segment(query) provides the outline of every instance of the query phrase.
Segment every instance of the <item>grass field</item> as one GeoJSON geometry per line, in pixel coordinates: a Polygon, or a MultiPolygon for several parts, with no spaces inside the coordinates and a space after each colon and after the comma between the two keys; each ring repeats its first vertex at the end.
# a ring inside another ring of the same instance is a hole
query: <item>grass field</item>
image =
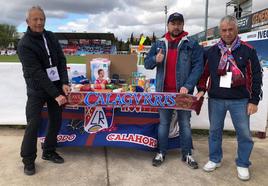
{"type": "MultiPolygon", "coordinates": [[[[86,63],[86,57],[84,56],[66,56],[67,62],[67,63],[71,63],[80,64],[86,63]]],[[[17,55],[11,56],[1,56],[0,54],[0,62],[19,62],[19,59],[17,55]]]]}

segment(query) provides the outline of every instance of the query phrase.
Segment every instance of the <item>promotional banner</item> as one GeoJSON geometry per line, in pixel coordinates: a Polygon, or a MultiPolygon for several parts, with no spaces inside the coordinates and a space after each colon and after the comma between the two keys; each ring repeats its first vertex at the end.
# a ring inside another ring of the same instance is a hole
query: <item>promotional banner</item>
{"type": "Polygon", "coordinates": [[[76,107],[94,107],[99,106],[103,107],[132,108],[140,109],[153,108],[160,108],[180,110],[194,110],[198,115],[200,112],[203,101],[203,97],[199,100],[194,96],[186,94],[174,93],[163,93],[159,92],[149,93],[145,92],[117,93],[111,93],[89,92],[73,92],[68,95],[68,105],[76,107]]]}
{"type": "Polygon", "coordinates": [[[268,10],[266,7],[266,9],[259,11],[253,14],[252,15],[252,28],[254,28],[262,26],[268,24],[268,10]]]}
{"type": "MultiPolygon", "coordinates": [[[[130,110],[126,109],[103,107],[81,107],[79,108],[65,108],[63,112],[63,120],[61,129],[58,135],[58,146],[112,146],[134,148],[146,150],[155,150],[157,146],[157,129],[159,122],[159,114],[153,109],[137,113],[135,109],[130,110]]],[[[42,118],[43,118],[41,127],[39,131],[39,140],[44,143],[46,131],[48,123],[48,115],[47,110],[45,107],[42,112],[42,118]]],[[[173,135],[173,137],[169,139],[169,149],[175,148],[179,148],[180,144],[178,135],[173,135]]]]}
{"type": "Polygon", "coordinates": [[[248,15],[238,19],[237,22],[238,20],[238,25],[239,31],[249,31],[251,29],[252,23],[252,14],[251,14],[249,15],[248,15]]]}

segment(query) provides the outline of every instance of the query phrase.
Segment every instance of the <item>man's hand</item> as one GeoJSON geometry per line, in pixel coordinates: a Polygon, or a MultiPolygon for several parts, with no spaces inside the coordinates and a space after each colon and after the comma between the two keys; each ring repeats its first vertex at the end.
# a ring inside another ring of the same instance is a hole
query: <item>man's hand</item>
{"type": "Polygon", "coordinates": [[[162,53],[162,48],[160,48],[160,49],[156,56],[156,62],[158,63],[162,63],[163,59],[164,59],[164,55],[162,53]]]}
{"type": "Polygon", "coordinates": [[[203,97],[205,93],[203,92],[205,91],[201,91],[199,92],[195,95],[197,98],[198,101],[201,97],[203,97]]]}
{"type": "Polygon", "coordinates": [[[67,101],[67,100],[65,96],[61,95],[55,98],[55,99],[60,107],[62,105],[68,102],[67,101]]]}
{"type": "Polygon", "coordinates": [[[251,115],[257,112],[258,110],[258,106],[252,103],[248,103],[247,110],[248,115],[251,115]]]}
{"type": "Polygon", "coordinates": [[[67,96],[71,91],[71,90],[70,86],[64,84],[62,87],[62,89],[65,95],[67,96]]]}
{"type": "Polygon", "coordinates": [[[188,89],[184,87],[181,87],[179,93],[184,94],[188,94],[188,89]]]}

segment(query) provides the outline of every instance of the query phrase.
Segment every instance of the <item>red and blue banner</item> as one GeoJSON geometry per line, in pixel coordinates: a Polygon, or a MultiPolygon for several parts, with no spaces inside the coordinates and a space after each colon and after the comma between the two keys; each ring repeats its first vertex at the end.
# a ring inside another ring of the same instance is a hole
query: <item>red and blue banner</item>
{"type": "MultiPolygon", "coordinates": [[[[77,109],[73,108],[65,108],[63,111],[63,119],[61,129],[58,135],[58,147],[69,146],[105,146],[124,147],[141,149],[146,150],[155,150],[157,146],[157,130],[159,122],[159,114],[153,108],[151,111],[137,112],[134,110],[116,108],[94,107],[90,108],[84,107],[78,107],[77,109]]],[[[42,124],[39,133],[39,138],[41,142],[45,139],[47,124],[48,126],[48,115],[47,110],[45,107],[42,112],[42,124]]],[[[169,148],[179,148],[179,136],[169,139],[169,148]]]]}
{"type": "MultiPolygon", "coordinates": [[[[72,92],[68,97],[68,106],[63,111],[63,119],[61,129],[58,136],[58,146],[110,146],[127,147],[148,150],[155,150],[157,147],[157,132],[159,121],[158,109],[161,108],[172,109],[195,110],[198,115],[202,105],[203,99],[197,100],[194,96],[176,93],[110,93],[88,92],[72,92]]],[[[43,120],[41,129],[39,132],[39,136],[42,142],[45,137],[48,120],[48,114],[45,107],[42,113],[43,120]]],[[[177,148],[180,146],[178,132],[174,130],[170,133],[174,134],[169,139],[169,148],[177,148]]],[[[173,128],[177,130],[178,126],[173,128]]]]}

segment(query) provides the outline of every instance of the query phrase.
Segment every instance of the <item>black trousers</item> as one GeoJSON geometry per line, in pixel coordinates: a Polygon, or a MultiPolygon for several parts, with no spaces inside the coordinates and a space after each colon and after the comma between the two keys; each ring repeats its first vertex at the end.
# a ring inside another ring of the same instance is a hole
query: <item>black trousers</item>
{"type": "Polygon", "coordinates": [[[21,154],[22,160],[24,164],[29,164],[34,163],[35,159],[36,159],[38,130],[41,123],[41,111],[45,103],[47,103],[48,113],[49,124],[48,125],[47,132],[43,147],[43,153],[47,153],[55,151],[57,143],[57,136],[61,126],[62,118],[62,108],[58,104],[53,98],[48,98],[32,96],[28,96],[28,99],[26,105],[26,116],[27,124],[21,147],[21,154]]]}

